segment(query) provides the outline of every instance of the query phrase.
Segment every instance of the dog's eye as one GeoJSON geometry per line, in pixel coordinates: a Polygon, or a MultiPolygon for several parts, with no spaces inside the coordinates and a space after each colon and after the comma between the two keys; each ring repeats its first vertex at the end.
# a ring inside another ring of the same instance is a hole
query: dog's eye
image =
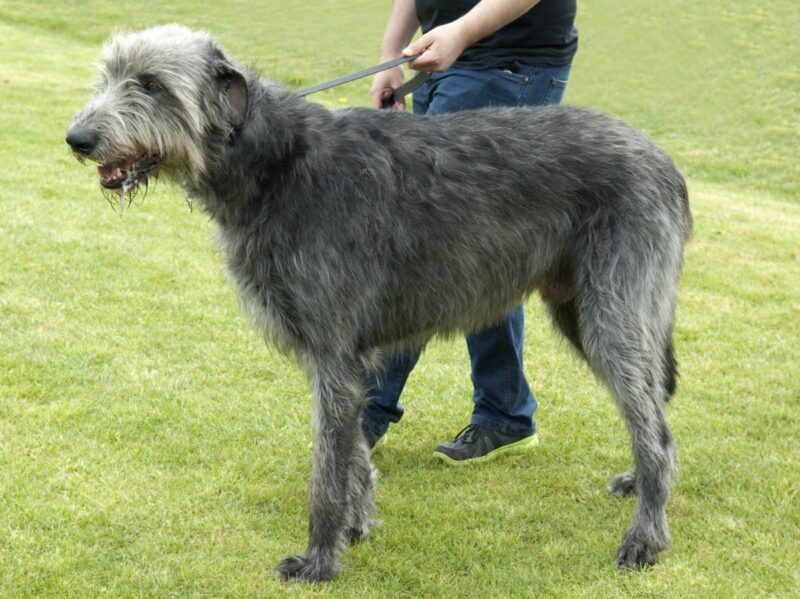
{"type": "Polygon", "coordinates": [[[160,84],[154,79],[150,78],[147,78],[140,81],[140,83],[144,90],[148,92],[148,93],[152,93],[160,90],[161,88],[160,84]]]}

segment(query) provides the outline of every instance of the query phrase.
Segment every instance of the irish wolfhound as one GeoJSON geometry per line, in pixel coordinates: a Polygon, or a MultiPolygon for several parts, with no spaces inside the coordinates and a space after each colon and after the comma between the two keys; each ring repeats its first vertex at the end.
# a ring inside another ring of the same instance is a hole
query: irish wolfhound
{"type": "Polygon", "coordinates": [[[104,64],[95,95],[69,126],[67,141],[79,157],[97,162],[102,187],[129,193],[157,169],[181,184],[215,220],[230,272],[260,332],[297,357],[307,370],[313,391],[314,437],[310,493],[310,539],[306,552],[283,560],[277,568],[282,577],[316,581],[332,578],[339,569],[337,555],[345,542],[367,537],[374,522],[374,472],[358,420],[365,401],[364,369],[378,367],[381,353],[423,346],[433,336],[475,331],[493,323],[534,290],[540,292],[557,326],[611,391],[631,433],[635,471],[615,476],[609,490],[620,495],[638,494],[634,517],[617,552],[617,564],[631,568],[653,563],[669,542],[665,508],[675,467],[675,448],[664,418],[664,403],[674,391],[676,373],[671,339],[678,278],[691,221],[684,180],[668,156],[642,134],[609,117],[573,107],[490,109],[426,118],[405,113],[355,109],[332,112],[260,77],[228,58],[208,34],[170,25],[112,38],[104,48],[104,64]]]}

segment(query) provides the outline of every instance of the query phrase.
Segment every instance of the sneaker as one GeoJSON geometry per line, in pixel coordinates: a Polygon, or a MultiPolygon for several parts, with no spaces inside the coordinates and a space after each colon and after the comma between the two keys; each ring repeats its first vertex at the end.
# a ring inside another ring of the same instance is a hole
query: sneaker
{"type": "Polygon", "coordinates": [[[477,463],[491,460],[499,455],[523,452],[536,446],[539,440],[535,433],[531,435],[509,435],[498,432],[479,425],[471,424],[458,433],[454,439],[440,444],[434,451],[433,456],[452,466],[459,466],[471,463],[477,463]]]}

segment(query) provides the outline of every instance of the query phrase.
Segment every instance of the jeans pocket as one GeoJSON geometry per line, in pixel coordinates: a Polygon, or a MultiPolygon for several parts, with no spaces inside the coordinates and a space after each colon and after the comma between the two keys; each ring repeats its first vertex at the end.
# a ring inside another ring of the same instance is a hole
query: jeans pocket
{"type": "Polygon", "coordinates": [[[513,72],[513,71],[506,69],[492,69],[493,72],[500,77],[508,81],[516,83],[524,86],[529,83],[530,77],[524,73],[513,72]]]}

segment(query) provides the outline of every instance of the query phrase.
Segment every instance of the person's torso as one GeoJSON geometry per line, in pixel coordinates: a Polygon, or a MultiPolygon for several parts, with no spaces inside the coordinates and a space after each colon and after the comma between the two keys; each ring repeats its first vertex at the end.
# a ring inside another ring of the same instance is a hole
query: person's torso
{"type": "MultiPolygon", "coordinates": [[[[463,67],[479,69],[490,68],[504,68],[516,62],[537,66],[562,66],[569,65],[577,49],[578,36],[574,24],[577,0],[542,0],[530,10],[517,19],[467,48],[459,57],[454,65],[463,67]]],[[[456,20],[471,10],[480,0],[416,0],[416,10],[423,34],[436,27],[456,20]]]]}

